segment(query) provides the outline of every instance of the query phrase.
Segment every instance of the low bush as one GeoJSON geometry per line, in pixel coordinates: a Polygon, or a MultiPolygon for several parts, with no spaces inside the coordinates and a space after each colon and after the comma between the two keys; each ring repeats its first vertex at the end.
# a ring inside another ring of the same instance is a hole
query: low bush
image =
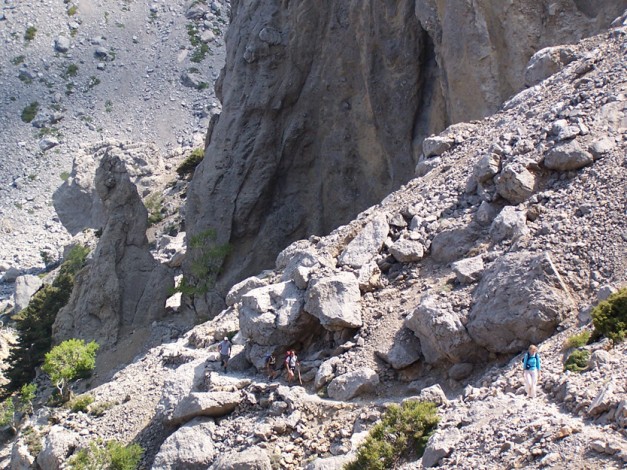
{"type": "Polygon", "coordinates": [[[114,402],[104,401],[102,402],[97,402],[90,407],[89,413],[96,417],[100,417],[104,415],[109,409],[113,408],[117,404],[114,402]]]}
{"type": "Polygon", "coordinates": [[[605,336],[616,343],[623,341],[627,333],[627,287],[614,293],[604,301],[600,302],[591,312],[595,333],[605,336]]]}
{"type": "Polygon", "coordinates": [[[14,401],[12,397],[7,398],[7,399],[0,403],[0,428],[7,426],[12,425],[15,409],[14,401]]]}
{"type": "Polygon", "coordinates": [[[32,41],[35,37],[37,32],[37,28],[33,26],[31,26],[27,28],[24,35],[24,39],[27,41],[32,41]]]}
{"type": "Polygon", "coordinates": [[[94,469],[111,470],[135,470],[138,466],[142,456],[143,450],[141,446],[137,444],[130,444],[125,446],[116,441],[110,441],[105,444],[100,441],[92,441],[87,448],[82,449],[71,458],[68,463],[70,468],[76,470],[90,470],[94,469]]]}
{"type": "Polygon", "coordinates": [[[180,177],[185,177],[192,174],[199,163],[203,160],[204,156],[204,149],[198,148],[193,150],[189,156],[180,164],[176,171],[180,177]]]}
{"type": "Polygon", "coordinates": [[[581,372],[587,369],[588,363],[590,356],[589,351],[582,349],[578,349],[570,354],[565,362],[564,366],[564,370],[575,372],[581,372]]]}
{"type": "Polygon", "coordinates": [[[422,402],[408,401],[399,406],[394,404],[388,409],[379,423],[375,425],[357,451],[357,460],[346,465],[345,470],[381,470],[396,467],[401,461],[422,456],[427,441],[439,422],[435,404],[430,402],[422,402]]]}
{"type": "Polygon", "coordinates": [[[39,104],[37,101],[33,101],[22,110],[21,117],[22,121],[26,123],[30,123],[34,119],[37,114],[39,110],[39,104]]]}
{"type": "Polygon", "coordinates": [[[571,336],[565,341],[564,345],[565,349],[575,348],[579,348],[586,345],[589,341],[591,336],[591,332],[587,331],[582,331],[582,332],[571,336]]]}
{"type": "Polygon", "coordinates": [[[85,395],[80,395],[72,399],[68,402],[67,406],[71,411],[76,413],[80,411],[85,413],[88,411],[89,407],[94,401],[94,397],[88,394],[83,394],[85,395]]]}

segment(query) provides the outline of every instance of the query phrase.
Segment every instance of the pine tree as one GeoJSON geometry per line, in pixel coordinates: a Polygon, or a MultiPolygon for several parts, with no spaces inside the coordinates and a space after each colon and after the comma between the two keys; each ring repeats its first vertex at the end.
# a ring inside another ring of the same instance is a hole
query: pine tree
{"type": "Polygon", "coordinates": [[[68,256],[59,269],[59,273],[51,285],[45,285],[34,294],[27,307],[14,317],[18,335],[17,344],[12,347],[8,360],[10,365],[6,375],[10,381],[3,392],[8,393],[18,390],[21,386],[30,382],[35,378],[35,369],[43,363],[45,353],[49,351],[51,347],[52,326],[60,309],[66,305],[70,297],[74,284],[75,275],[84,265],[89,249],[80,245],[71,250],[68,256]]]}

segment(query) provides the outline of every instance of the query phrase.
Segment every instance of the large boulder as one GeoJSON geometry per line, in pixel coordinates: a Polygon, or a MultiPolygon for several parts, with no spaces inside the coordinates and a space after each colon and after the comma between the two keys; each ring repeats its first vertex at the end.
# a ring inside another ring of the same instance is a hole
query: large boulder
{"type": "Polygon", "coordinates": [[[347,265],[354,268],[359,268],[370,261],[380,250],[389,233],[389,225],[385,214],[380,214],[367,224],[348,245],[339,258],[339,265],[347,265]]]}
{"type": "Polygon", "coordinates": [[[479,237],[479,232],[473,224],[465,227],[445,230],[437,234],[434,238],[431,245],[431,255],[434,260],[439,263],[446,264],[464,257],[476,244],[479,237]]]}
{"type": "Polygon", "coordinates": [[[356,328],[362,325],[359,284],[357,278],[352,274],[343,272],[336,275],[312,280],[306,294],[305,310],[318,319],[324,328],[332,331],[347,328],[356,328]]]}
{"type": "Polygon", "coordinates": [[[515,240],[529,233],[526,223],[526,211],[517,210],[515,206],[505,206],[494,220],[490,229],[490,235],[494,243],[497,243],[506,240],[515,240]]]}
{"type": "Polygon", "coordinates": [[[231,451],[221,455],[214,462],[207,470],[272,470],[272,465],[266,451],[259,447],[252,447],[242,451],[231,451]]]}
{"type": "Polygon", "coordinates": [[[420,261],[424,256],[424,247],[421,241],[403,238],[395,242],[389,249],[390,254],[398,261],[402,263],[407,263],[420,261]]]}
{"type": "Polygon", "coordinates": [[[213,441],[211,437],[215,425],[213,420],[205,418],[199,418],[193,420],[181,427],[167,438],[160,447],[154,461],[153,468],[157,468],[163,470],[206,470],[213,460],[215,456],[213,441]]]}
{"type": "Polygon", "coordinates": [[[456,447],[462,438],[461,432],[456,428],[448,428],[441,431],[436,431],[429,439],[422,457],[422,466],[425,468],[429,468],[437,466],[440,460],[450,455],[456,447]]]}
{"type": "Polygon", "coordinates": [[[78,434],[59,425],[55,425],[51,427],[49,432],[44,440],[42,450],[38,455],[36,460],[39,467],[43,469],[56,470],[60,469],[62,464],[67,461],[68,456],[73,453],[80,443],[81,439],[78,434]]]}
{"type": "MultiPolygon", "coordinates": [[[[164,315],[166,301],[173,286],[173,273],[165,266],[160,264],[152,257],[146,233],[147,223],[147,212],[137,192],[136,186],[131,182],[124,163],[120,158],[107,153],[103,158],[96,174],[96,187],[105,210],[107,221],[90,264],[77,275],[75,287],[68,303],[58,314],[53,327],[53,339],[58,342],[71,338],[95,340],[102,346],[108,347],[116,343],[119,337],[132,332],[135,328],[147,326],[164,315]]],[[[130,348],[125,351],[128,361],[144,346],[137,343],[135,351],[130,348]]]]}
{"type": "Polygon", "coordinates": [[[30,275],[23,275],[16,278],[15,282],[14,301],[14,313],[18,313],[23,309],[27,307],[30,300],[34,293],[42,287],[43,281],[38,276],[30,275]]]}
{"type": "Polygon", "coordinates": [[[330,398],[341,401],[347,401],[359,395],[373,390],[375,386],[379,384],[379,376],[374,370],[364,367],[339,376],[332,380],[327,387],[327,392],[330,398]]]}
{"type": "Polygon", "coordinates": [[[498,193],[506,200],[513,204],[518,204],[523,202],[531,196],[536,189],[537,183],[537,176],[519,162],[515,162],[505,166],[496,179],[496,188],[498,193]]]}
{"type": "Polygon", "coordinates": [[[468,331],[474,341],[490,351],[501,353],[514,353],[527,348],[530,343],[538,343],[550,336],[558,325],[574,307],[565,285],[547,254],[537,254],[525,252],[507,254],[496,260],[484,274],[480,283],[473,295],[473,305],[469,314],[468,331]]]}
{"type": "Polygon", "coordinates": [[[305,300],[304,292],[298,288],[293,282],[283,282],[258,288],[251,290],[242,296],[239,311],[240,331],[244,337],[259,345],[274,346],[289,346],[298,339],[314,325],[315,319],[304,310],[305,300]]]}
{"type": "Polygon", "coordinates": [[[238,392],[193,392],[178,403],[168,424],[175,425],[187,422],[196,417],[222,417],[232,412],[242,400],[242,395],[238,392]]]}
{"type": "Polygon", "coordinates": [[[544,166],[551,170],[564,171],[578,170],[594,162],[594,157],[575,140],[572,140],[567,142],[561,143],[551,148],[546,154],[544,160],[544,166]]]}
{"type": "Polygon", "coordinates": [[[463,259],[452,263],[451,267],[456,276],[457,280],[460,284],[472,284],[480,279],[484,270],[484,265],[482,257],[481,255],[463,259]]]}
{"type": "Polygon", "coordinates": [[[442,299],[432,295],[426,295],[421,300],[419,306],[405,319],[405,326],[414,332],[419,339],[425,361],[429,363],[435,363],[445,360],[453,362],[467,362],[471,358],[477,357],[477,348],[466,330],[459,317],[442,299]]]}
{"type": "Polygon", "coordinates": [[[395,336],[392,344],[388,348],[378,349],[376,354],[380,357],[395,369],[402,369],[411,365],[419,360],[421,355],[421,349],[419,340],[409,330],[403,329],[395,336]]]}
{"type": "Polygon", "coordinates": [[[535,53],[531,58],[525,70],[525,85],[532,86],[551,76],[558,72],[564,67],[577,58],[575,50],[573,46],[556,46],[542,49],[535,53]]]}

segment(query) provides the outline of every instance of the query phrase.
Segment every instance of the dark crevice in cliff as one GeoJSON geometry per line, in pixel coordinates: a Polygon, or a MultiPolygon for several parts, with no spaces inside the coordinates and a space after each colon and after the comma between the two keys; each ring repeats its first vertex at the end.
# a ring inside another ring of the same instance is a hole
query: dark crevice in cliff
{"type": "Polygon", "coordinates": [[[444,129],[450,124],[442,91],[443,85],[443,73],[437,62],[434,42],[426,30],[421,28],[418,38],[420,46],[420,69],[418,87],[418,98],[416,110],[414,117],[412,140],[412,145],[415,162],[422,151],[422,141],[428,136],[444,129]]]}

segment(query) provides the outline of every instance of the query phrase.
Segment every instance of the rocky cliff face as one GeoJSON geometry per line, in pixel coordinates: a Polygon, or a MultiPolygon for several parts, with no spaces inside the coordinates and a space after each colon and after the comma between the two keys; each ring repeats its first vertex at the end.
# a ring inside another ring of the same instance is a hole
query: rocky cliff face
{"type": "MultiPolygon", "coordinates": [[[[224,107],[220,118],[208,128],[206,158],[196,172],[190,188],[187,211],[187,230],[192,235],[216,228],[220,243],[230,243],[232,250],[217,286],[223,290],[237,279],[269,266],[280,249],[297,238],[329,232],[410,179],[421,154],[423,138],[453,122],[483,117],[495,111],[505,99],[524,87],[524,69],[530,57],[542,47],[573,41],[604,28],[627,7],[627,2],[568,0],[555,1],[508,1],[492,0],[449,2],[430,0],[387,2],[286,2],[260,1],[232,2],[231,26],[227,36],[227,62],[216,89],[224,107]]],[[[191,249],[190,261],[199,256],[191,249]]]]}
{"type": "Polygon", "coordinates": [[[146,235],[148,214],[127,171],[123,162],[115,153],[115,147],[110,153],[105,153],[96,172],[95,186],[103,206],[106,223],[90,264],[77,277],[77,282],[69,302],[59,313],[53,327],[53,334],[56,342],[71,338],[82,338],[96,341],[103,346],[111,346],[117,341],[119,335],[127,335],[135,328],[148,325],[163,313],[168,291],[173,285],[173,274],[163,265],[154,260],[150,252],[146,235]]]}

